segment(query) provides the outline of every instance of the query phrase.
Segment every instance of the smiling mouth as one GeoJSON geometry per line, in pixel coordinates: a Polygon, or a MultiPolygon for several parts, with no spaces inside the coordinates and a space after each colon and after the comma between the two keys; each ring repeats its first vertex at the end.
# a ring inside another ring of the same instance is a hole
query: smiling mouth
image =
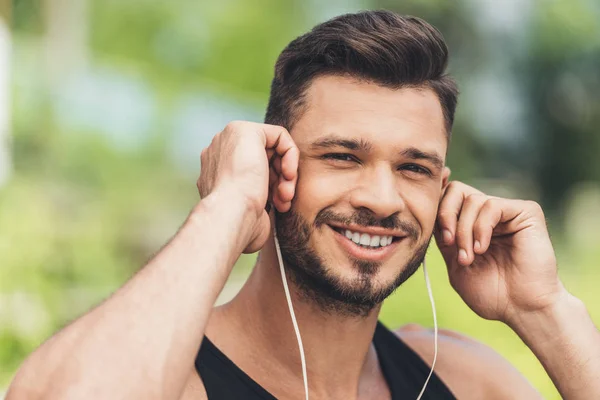
{"type": "Polygon", "coordinates": [[[335,231],[355,245],[365,249],[370,249],[372,250],[385,248],[389,246],[393,243],[399,241],[401,237],[390,235],[376,235],[333,226],[329,226],[335,231]]]}

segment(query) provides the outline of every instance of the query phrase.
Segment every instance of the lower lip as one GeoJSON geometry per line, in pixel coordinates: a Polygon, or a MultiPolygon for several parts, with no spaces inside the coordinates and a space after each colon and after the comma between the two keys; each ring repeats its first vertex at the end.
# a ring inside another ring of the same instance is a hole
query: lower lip
{"type": "Polygon", "coordinates": [[[363,247],[356,244],[351,240],[334,229],[330,227],[334,233],[335,238],[345,251],[355,258],[368,261],[383,261],[389,257],[395,250],[403,238],[397,238],[389,245],[382,247],[372,248],[372,249],[363,247]]]}

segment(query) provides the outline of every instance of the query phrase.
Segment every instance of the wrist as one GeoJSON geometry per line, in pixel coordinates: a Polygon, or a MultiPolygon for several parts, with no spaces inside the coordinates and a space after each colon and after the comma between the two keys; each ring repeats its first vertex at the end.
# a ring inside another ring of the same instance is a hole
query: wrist
{"type": "Polygon", "coordinates": [[[224,188],[214,191],[202,199],[192,210],[188,217],[188,223],[192,224],[202,229],[207,229],[207,227],[217,227],[228,230],[233,236],[233,242],[237,244],[236,249],[241,246],[240,253],[241,253],[246,243],[252,235],[254,227],[258,218],[254,209],[248,202],[243,201],[243,198],[235,191],[230,188],[224,188]]]}
{"type": "Polygon", "coordinates": [[[533,311],[522,312],[514,314],[507,323],[526,343],[531,338],[539,342],[552,342],[570,334],[570,330],[577,325],[576,321],[589,318],[586,308],[582,301],[571,294],[563,287],[555,302],[545,308],[533,311]]]}
{"type": "Polygon", "coordinates": [[[518,335],[541,363],[561,394],[562,398],[579,399],[596,398],[600,390],[600,377],[598,373],[600,365],[600,334],[589,315],[583,302],[565,290],[561,295],[560,300],[549,307],[532,312],[518,314],[512,322],[511,327],[518,335]]]}

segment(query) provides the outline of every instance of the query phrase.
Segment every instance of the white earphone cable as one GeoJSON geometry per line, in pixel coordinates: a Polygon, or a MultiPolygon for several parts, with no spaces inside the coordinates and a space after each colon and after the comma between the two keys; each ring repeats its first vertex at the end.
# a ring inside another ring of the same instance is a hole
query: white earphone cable
{"type": "Polygon", "coordinates": [[[416,400],[420,400],[424,393],[428,383],[433,373],[435,365],[437,359],[438,349],[438,331],[436,311],[431,285],[426,266],[426,262],[423,258],[423,268],[425,279],[427,289],[430,302],[432,308],[434,327],[434,356],[432,364],[431,369],[423,387],[416,400]]]}
{"type": "Polygon", "coordinates": [[[294,311],[288,286],[286,277],[282,258],[279,244],[276,233],[274,228],[273,232],[277,255],[279,263],[282,280],[287,302],[296,336],[300,353],[302,369],[303,379],[304,383],[305,395],[306,400],[309,400],[308,383],[307,376],[305,355],[304,351],[301,337],[294,311]]]}
{"type": "MultiPolygon", "coordinates": [[[[308,385],[305,356],[301,337],[294,311],[288,286],[279,244],[275,229],[273,231],[276,250],[284,289],[289,310],[296,336],[300,353],[305,393],[305,399],[309,400],[308,385]]],[[[420,400],[424,393],[428,383],[433,373],[437,358],[438,348],[438,332],[437,319],[435,305],[428,273],[426,267],[426,263],[424,258],[423,263],[423,267],[426,285],[430,302],[432,307],[434,327],[434,356],[431,369],[422,389],[416,400],[420,400]]]]}

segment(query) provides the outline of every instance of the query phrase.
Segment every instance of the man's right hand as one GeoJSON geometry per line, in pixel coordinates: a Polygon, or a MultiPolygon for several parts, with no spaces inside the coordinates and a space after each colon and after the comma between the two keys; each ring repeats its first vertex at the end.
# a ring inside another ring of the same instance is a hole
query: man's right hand
{"type": "Polygon", "coordinates": [[[270,234],[270,221],[265,206],[269,200],[281,213],[289,210],[295,191],[299,155],[299,151],[287,130],[280,126],[240,121],[235,121],[228,124],[223,131],[216,135],[209,146],[201,152],[201,172],[197,184],[201,199],[213,193],[221,193],[232,200],[243,202],[254,224],[250,237],[245,238],[245,253],[251,253],[261,249],[270,234]]]}
{"type": "Polygon", "coordinates": [[[210,146],[202,152],[202,170],[197,183],[202,198],[188,220],[168,243],[122,287],[100,304],[62,329],[30,355],[20,368],[10,388],[7,399],[52,399],[179,398],[186,386],[215,301],[241,251],[253,252],[262,247],[270,234],[270,223],[265,207],[268,199],[281,213],[289,210],[295,192],[299,152],[287,131],[282,127],[246,122],[232,122],[214,138],[210,146]]]}

